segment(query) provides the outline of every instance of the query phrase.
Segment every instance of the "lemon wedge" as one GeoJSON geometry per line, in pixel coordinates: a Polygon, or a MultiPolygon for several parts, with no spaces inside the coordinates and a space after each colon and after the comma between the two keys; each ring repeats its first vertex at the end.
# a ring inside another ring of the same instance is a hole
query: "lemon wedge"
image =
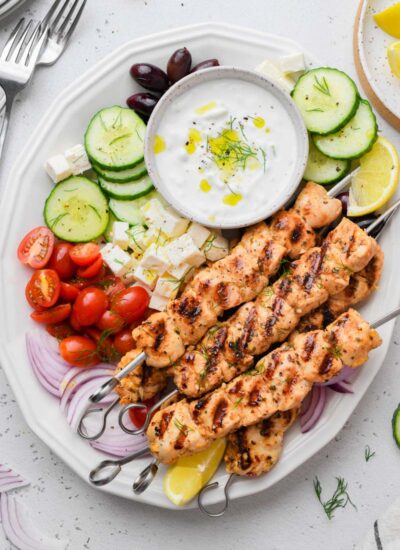
{"type": "Polygon", "coordinates": [[[201,489],[212,477],[217,469],[225,451],[226,441],[223,439],[218,439],[209,448],[192,456],[180,458],[174,465],[169,467],[164,478],[164,492],[171,502],[178,506],[183,506],[198,494],[201,489]]]}
{"type": "Polygon", "coordinates": [[[396,38],[400,39],[400,2],[397,3],[378,13],[373,16],[375,21],[382,30],[388,34],[392,35],[396,38]]]}
{"type": "Polygon", "coordinates": [[[353,179],[350,188],[348,214],[350,216],[362,216],[371,213],[380,208],[391,198],[395,191],[398,184],[399,176],[399,157],[397,152],[393,145],[385,138],[379,137],[370,152],[369,152],[360,159],[360,170],[353,179]]]}
{"type": "Polygon", "coordinates": [[[400,41],[397,41],[389,45],[387,52],[388,61],[392,72],[396,77],[400,79],[400,41]]]}

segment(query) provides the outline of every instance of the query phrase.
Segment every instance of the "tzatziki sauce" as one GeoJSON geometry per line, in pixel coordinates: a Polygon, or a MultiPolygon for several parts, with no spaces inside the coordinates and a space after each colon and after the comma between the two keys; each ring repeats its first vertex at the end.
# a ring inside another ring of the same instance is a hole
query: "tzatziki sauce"
{"type": "Polygon", "coordinates": [[[165,111],[154,136],[152,146],[159,175],[166,190],[174,199],[174,205],[185,211],[196,211],[203,222],[223,226],[240,224],[240,220],[248,218],[251,212],[256,219],[258,213],[265,211],[265,206],[282,194],[289,183],[294,170],[298,152],[295,128],[289,114],[276,96],[259,85],[239,79],[222,78],[206,82],[202,82],[177,96],[165,111]]]}

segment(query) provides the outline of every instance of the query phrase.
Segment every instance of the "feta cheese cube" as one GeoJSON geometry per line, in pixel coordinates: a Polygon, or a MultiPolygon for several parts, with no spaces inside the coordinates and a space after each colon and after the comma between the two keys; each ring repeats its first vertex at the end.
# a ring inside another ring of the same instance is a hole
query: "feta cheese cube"
{"type": "Polygon", "coordinates": [[[136,268],[139,264],[138,260],[132,256],[131,255],[130,263],[125,273],[124,272],[121,278],[125,285],[128,285],[134,281],[135,281],[135,270],[136,268]]]}
{"type": "Polygon", "coordinates": [[[136,225],[129,228],[127,232],[129,241],[129,248],[132,250],[138,255],[142,254],[147,246],[145,242],[146,228],[142,225],[136,225]]]}
{"type": "Polygon", "coordinates": [[[203,247],[203,251],[206,259],[213,262],[221,259],[225,257],[229,252],[229,241],[222,236],[218,234],[211,234],[203,247]]]}
{"type": "Polygon", "coordinates": [[[179,216],[171,209],[166,209],[157,198],[149,201],[141,208],[141,212],[149,226],[154,226],[170,237],[177,237],[181,235],[186,231],[189,221],[179,216]]]}
{"type": "Polygon", "coordinates": [[[113,272],[117,276],[121,276],[128,272],[130,268],[131,264],[131,257],[128,253],[123,250],[118,246],[111,243],[109,243],[102,247],[101,251],[101,255],[104,261],[113,272]]]}
{"type": "Polygon", "coordinates": [[[149,246],[154,243],[158,246],[163,246],[167,242],[168,238],[162,231],[162,230],[154,226],[150,226],[147,230],[143,238],[143,243],[144,241],[145,248],[149,246]]]}
{"type": "Polygon", "coordinates": [[[168,258],[165,252],[163,247],[157,247],[156,244],[151,244],[145,251],[142,258],[141,263],[141,267],[155,271],[160,274],[164,273],[168,269],[169,263],[168,258]]]}
{"type": "Polygon", "coordinates": [[[160,311],[164,311],[169,301],[169,299],[163,296],[161,296],[155,293],[153,293],[150,300],[149,307],[156,310],[160,311]]]}
{"type": "Polygon", "coordinates": [[[164,233],[171,237],[178,237],[184,234],[190,222],[189,220],[181,217],[171,208],[166,208],[165,212],[162,229],[164,233]]]}
{"type": "Polygon", "coordinates": [[[279,84],[285,89],[290,92],[293,88],[294,84],[293,80],[284,74],[273,62],[267,59],[255,68],[255,71],[270,78],[279,84]]]}
{"type": "Polygon", "coordinates": [[[55,184],[71,176],[72,174],[72,170],[69,163],[64,155],[60,154],[52,157],[47,160],[44,167],[47,173],[55,184]]]}
{"type": "Polygon", "coordinates": [[[193,271],[193,267],[186,263],[183,263],[175,267],[171,266],[168,270],[168,273],[174,278],[178,280],[182,280],[188,273],[189,271],[193,271]]]}
{"type": "Polygon", "coordinates": [[[87,171],[91,170],[92,167],[83,144],[78,144],[64,151],[65,157],[70,166],[73,175],[81,174],[87,171]]]}
{"type": "Polygon", "coordinates": [[[112,232],[113,238],[113,244],[118,246],[124,250],[128,249],[129,243],[129,234],[128,236],[129,225],[127,222],[115,221],[113,224],[112,232]]]}
{"type": "Polygon", "coordinates": [[[185,234],[174,240],[165,246],[164,249],[172,266],[178,266],[183,263],[187,263],[191,266],[199,267],[205,260],[204,253],[200,251],[193,241],[192,237],[186,233],[185,234]]]}
{"type": "Polygon", "coordinates": [[[279,57],[279,68],[285,75],[302,71],[306,70],[305,69],[304,55],[300,52],[295,54],[279,57]]]}
{"type": "Polygon", "coordinates": [[[142,283],[147,286],[152,290],[154,289],[158,276],[156,272],[145,268],[140,264],[134,269],[134,278],[138,283],[142,283]]]}
{"type": "Polygon", "coordinates": [[[175,298],[179,290],[181,283],[181,281],[171,277],[167,274],[159,278],[155,287],[154,292],[159,295],[168,298],[175,298]]]}
{"type": "Polygon", "coordinates": [[[195,245],[200,249],[203,245],[209,236],[211,232],[206,228],[199,224],[193,221],[187,231],[187,232],[191,237],[195,245]]]}

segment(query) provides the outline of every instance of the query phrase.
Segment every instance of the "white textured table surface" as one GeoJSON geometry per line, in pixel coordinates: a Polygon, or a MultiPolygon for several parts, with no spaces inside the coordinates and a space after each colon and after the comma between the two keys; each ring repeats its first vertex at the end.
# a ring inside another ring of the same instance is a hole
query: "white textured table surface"
{"type": "MultiPolygon", "coordinates": [[[[146,506],[98,493],[79,479],[30,432],[18,409],[4,375],[0,370],[0,462],[8,462],[33,481],[31,487],[19,493],[29,505],[32,516],[47,532],[69,538],[71,549],[117,550],[170,548],[200,550],[207,548],[232,549],[247,547],[271,550],[307,549],[350,550],[378,516],[400,493],[400,452],[393,443],[390,423],[392,412],[400,400],[400,384],[398,360],[400,333],[397,328],[385,365],[355,413],[338,437],[310,461],[272,489],[254,497],[234,502],[226,516],[217,520],[207,519],[198,512],[175,513],[146,506]],[[336,487],[335,476],[342,476],[348,481],[350,494],[358,509],[338,510],[334,519],[328,521],[315,497],[312,481],[317,474],[328,496],[336,487]],[[364,449],[367,443],[376,454],[367,464],[364,458],[364,449]]],[[[53,67],[40,70],[31,85],[17,100],[0,178],[4,180],[25,138],[31,132],[53,98],[70,82],[110,51],[130,39],[150,33],[201,21],[224,21],[286,36],[297,40],[328,65],[341,67],[355,77],[351,39],[357,0],[246,0],[88,0],[88,5],[75,37],[62,59],[53,67]]],[[[24,7],[32,15],[42,16],[50,0],[28,0],[24,7]]],[[[0,23],[0,43],[3,41],[20,12],[16,12],[0,23]]],[[[380,128],[400,147],[400,138],[380,120],[380,128]]],[[[0,550],[10,548],[0,530],[0,550]]]]}

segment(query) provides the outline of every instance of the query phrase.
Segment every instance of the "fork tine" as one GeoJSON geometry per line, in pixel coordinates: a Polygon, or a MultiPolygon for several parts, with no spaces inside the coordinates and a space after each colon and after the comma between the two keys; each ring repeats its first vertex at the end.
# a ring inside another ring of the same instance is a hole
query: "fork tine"
{"type": "Polygon", "coordinates": [[[25,22],[25,18],[22,18],[13,30],[8,40],[1,53],[0,58],[1,61],[6,61],[11,52],[14,50],[16,44],[19,39],[25,22]]]}
{"type": "Polygon", "coordinates": [[[57,32],[57,37],[60,37],[63,33],[67,26],[69,24],[75,10],[80,0],[75,0],[72,5],[65,17],[62,23],[58,29],[57,32]]]}
{"type": "Polygon", "coordinates": [[[64,42],[67,43],[69,39],[74,31],[79,21],[82,14],[87,1],[88,0],[83,0],[81,6],[78,11],[75,15],[73,20],[69,28],[65,33],[63,37],[64,42]]]}
{"type": "MultiPolygon", "coordinates": [[[[67,2],[68,4],[68,0],[56,0],[44,18],[43,17],[42,23],[45,27],[47,24],[49,28],[53,27],[54,23],[56,19],[55,18],[56,13],[62,2],[67,2]]],[[[65,6],[63,6],[62,10],[63,10],[65,6]]]]}
{"type": "Polygon", "coordinates": [[[24,50],[20,58],[19,57],[19,62],[25,64],[23,65],[28,66],[31,54],[35,46],[43,33],[40,21],[36,25],[36,26],[32,32],[30,37],[28,41],[26,42],[24,50]]]}
{"type": "Polygon", "coordinates": [[[35,32],[35,39],[33,40],[28,52],[27,60],[25,64],[28,68],[32,68],[35,66],[39,56],[41,53],[44,42],[48,39],[48,28],[41,26],[40,22],[35,32]]]}
{"type": "Polygon", "coordinates": [[[8,61],[12,63],[18,63],[22,55],[25,50],[26,44],[28,40],[28,35],[30,38],[31,28],[34,23],[32,18],[28,23],[25,29],[21,35],[14,49],[11,53],[9,57],[8,61]]]}
{"type": "MultiPolygon", "coordinates": [[[[64,3],[61,8],[58,12],[53,21],[50,28],[50,32],[53,34],[57,34],[58,32],[57,27],[60,22],[63,15],[67,9],[70,3],[70,0],[64,0],[64,3]]],[[[69,16],[69,14],[71,10],[70,9],[67,16],[69,16]]]]}

